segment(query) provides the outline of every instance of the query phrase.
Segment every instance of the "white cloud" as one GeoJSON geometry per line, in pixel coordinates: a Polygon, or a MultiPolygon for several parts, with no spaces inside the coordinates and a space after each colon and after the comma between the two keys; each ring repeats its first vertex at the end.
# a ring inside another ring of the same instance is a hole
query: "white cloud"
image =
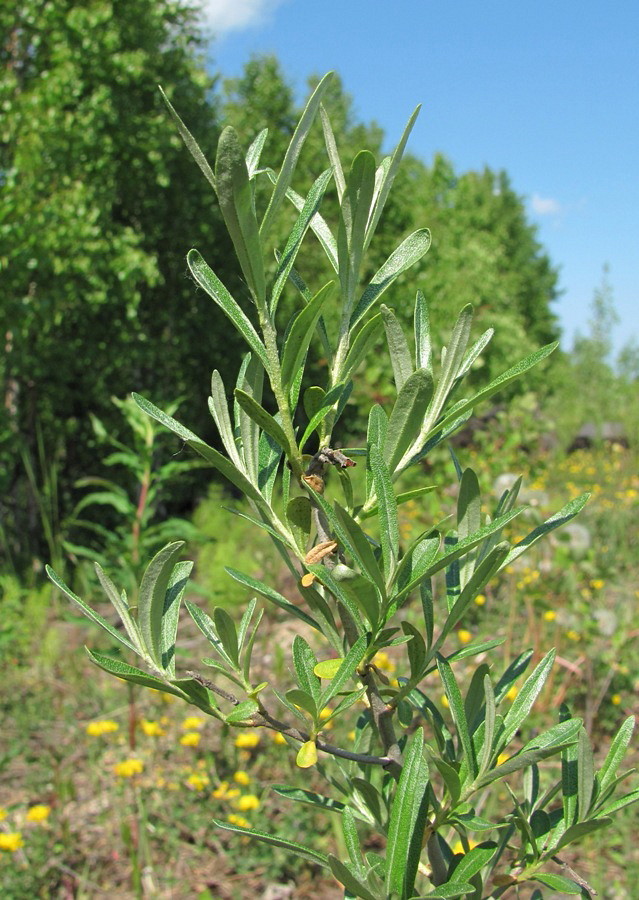
{"type": "Polygon", "coordinates": [[[560,203],[556,199],[549,197],[543,197],[537,194],[533,194],[530,201],[532,210],[536,214],[541,216],[550,215],[558,215],[562,210],[560,203]]]}
{"type": "Polygon", "coordinates": [[[242,30],[262,24],[284,0],[202,0],[202,10],[204,19],[216,36],[221,36],[229,32],[242,30]]]}

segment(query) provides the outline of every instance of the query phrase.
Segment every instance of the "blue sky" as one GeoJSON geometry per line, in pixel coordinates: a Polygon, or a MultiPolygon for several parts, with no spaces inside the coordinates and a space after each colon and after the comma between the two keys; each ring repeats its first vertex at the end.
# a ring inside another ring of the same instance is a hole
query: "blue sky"
{"type": "Polygon", "coordinates": [[[413,107],[424,104],[408,148],[428,162],[436,150],[447,154],[458,171],[488,167],[507,170],[514,190],[525,198],[530,219],[539,226],[539,238],[560,272],[561,297],[555,307],[562,325],[564,346],[570,348],[575,331],[587,332],[593,290],[601,283],[603,266],[607,263],[620,323],[613,334],[616,348],[639,335],[639,4],[634,0],[614,0],[608,4],[591,0],[539,0],[535,3],[411,0],[379,2],[359,0],[204,0],[208,24],[216,36],[211,50],[216,69],[226,76],[237,75],[252,54],[274,53],[301,98],[308,74],[338,70],[360,121],[376,120],[385,130],[389,147],[398,137],[413,107]]]}

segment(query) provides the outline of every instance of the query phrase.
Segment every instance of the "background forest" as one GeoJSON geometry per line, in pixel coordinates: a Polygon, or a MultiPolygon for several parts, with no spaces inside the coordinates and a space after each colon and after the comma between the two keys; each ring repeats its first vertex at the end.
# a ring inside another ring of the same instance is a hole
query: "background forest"
{"type": "MultiPolygon", "coordinates": [[[[230,781],[258,784],[264,772],[282,764],[275,745],[257,763],[250,746],[235,745],[230,758],[211,761],[217,737],[200,742],[202,723],[183,728],[162,705],[137,711],[124,689],[94,679],[85,690],[82,645],[94,639],[42,577],[48,561],[80,592],[94,589],[90,558],[134,580],[141,564],[167,539],[186,536],[197,559],[193,588],[202,604],[224,602],[233,612],[247,592],[224,578],[223,566],[231,553],[277,579],[277,564],[266,542],[246,547],[241,519],[228,524],[220,507],[231,502],[213,474],[127,402],[132,389],[173,410],[210,444],[219,445],[205,401],[213,367],[234,384],[241,347],[219,311],[187,274],[186,253],[195,246],[237,298],[246,293],[219,211],[167,113],[156,85],[160,85],[209,158],[223,126],[233,124],[246,142],[268,127],[263,162],[281,159],[303,105],[274,57],[252,59],[238,80],[217,72],[195,10],[171,0],[6,1],[0,7],[0,382],[0,663],[5,727],[0,738],[0,800],[3,816],[25,831],[21,811],[35,804],[49,811],[13,856],[0,853],[2,896],[142,896],[143,853],[166,855],[191,885],[181,896],[249,897],[269,884],[297,880],[297,897],[314,881],[310,869],[293,875],[283,857],[254,857],[251,870],[210,832],[205,798],[230,781]],[[181,829],[171,831],[160,809],[142,814],[121,785],[111,789],[105,769],[128,727],[128,746],[151,740],[159,779],[175,784],[181,829]],[[112,747],[77,742],[104,708],[116,725],[112,747]],[[130,823],[150,818],[156,848],[150,850],[130,823]],[[58,659],[65,648],[76,648],[70,669],[61,677],[58,659]],[[217,853],[220,881],[212,881],[206,854],[217,853]],[[94,838],[93,856],[87,847],[86,824],[94,838]],[[170,740],[178,753],[157,749],[170,740]],[[111,820],[109,802],[123,812],[111,820]],[[83,805],[90,794],[99,808],[83,805]]],[[[555,690],[575,693],[597,733],[605,734],[619,712],[633,712],[638,678],[629,649],[639,623],[635,577],[639,353],[630,342],[617,361],[610,360],[610,330],[614,320],[613,289],[604,266],[601,283],[593,286],[591,331],[535,373],[524,394],[499,395],[501,405],[477,410],[476,429],[464,438],[489,491],[499,476],[524,472],[531,505],[543,509],[558,492],[594,490],[594,500],[578,526],[529,569],[513,573],[503,590],[525,592],[529,645],[554,641],[567,661],[555,690]],[[585,424],[591,428],[575,454],[575,442],[585,424]]],[[[406,156],[368,260],[371,275],[407,233],[425,225],[432,231],[432,250],[388,291],[385,303],[408,322],[417,287],[425,292],[440,347],[459,308],[473,303],[476,336],[494,326],[495,338],[471,377],[481,386],[526,353],[560,337],[554,310],[559,299],[557,267],[540,244],[523,202],[502,170],[456,172],[444,155],[426,160],[406,156]]],[[[375,122],[357,122],[352,101],[336,76],[326,103],[343,159],[365,146],[379,158],[391,140],[375,122]]],[[[350,398],[344,444],[361,436],[370,399],[383,403],[392,376],[381,355],[372,354],[350,398]]],[[[316,122],[297,168],[295,188],[302,195],[325,166],[321,125],[316,122]]],[[[606,851],[617,880],[610,897],[625,897],[639,866],[636,847],[622,855],[623,834],[606,851]]],[[[310,241],[301,251],[299,267],[320,284],[329,279],[310,241]]],[[[521,626],[487,603],[486,613],[510,635],[521,626]]],[[[337,200],[330,187],[321,211],[330,222],[337,218],[337,200]]],[[[410,516],[447,514],[436,506],[410,516]]],[[[157,890],[168,890],[165,875],[158,875],[157,890]]],[[[595,873],[595,852],[583,845],[595,873]]]]}

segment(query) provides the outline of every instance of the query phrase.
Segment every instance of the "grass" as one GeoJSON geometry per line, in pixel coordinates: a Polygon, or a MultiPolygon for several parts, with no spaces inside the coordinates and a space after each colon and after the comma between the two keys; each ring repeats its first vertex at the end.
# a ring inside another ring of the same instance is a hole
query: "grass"
{"type": "MultiPolygon", "coordinates": [[[[341,897],[333,879],[279,850],[216,830],[211,818],[240,817],[255,827],[309,843],[321,850],[341,850],[332,819],[286,801],[266,787],[281,782],[329,791],[316,769],[302,773],[294,765],[295,751],[274,741],[266,731],[246,731],[246,738],[259,738],[258,746],[242,746],[237,731],[228,732],[167,695],[145,691],[130,696],[126,686],[93,669],[80,648],[100,638],[66,608],[47,617],[48,590],[23,588],[14,580],[2,580],[3,728],[0,744],[0,833],[7,848],[0,851],[0,894],[8,900],[63,897],[89,898],[149,896],[233,900],[259,896],[270,887],[274,897],[341,897]]],[[[639,482],[636,452],[602,450],[556,458],[512,456],[511,472],[525,467],[532,506],[529,523],[587,489],[594,494],[576,529],[540,544],[488,591],[459,626],[453,641],[462,644],[477,636],[503,636],[503,666],[524,647],[533,647],[537,659],[551,646],[557,647],[559,661],[537,705],[537,724],[550,724],[563,700],[584,717],[598,754],[602,754],[611,731],[628,715],[637,712],[638,680],[634,652],[639,626],[636,574],[639,482]]],[[[636,811],[623,810],[610,829],[585,842],[564,859],[608,900],[631,900],[639,874],[639,848],[634,838],[636,811]]],[[[280,648],[290,645],[279,615],[268,612],[261,647],[265,671],[276,669],[272,681],[286,675],[288,660],[280,648]]],[[[406,503],[402,508],[402,537],[449,513],[455,498],[427,494],[427,507],[406,503]]],[[[185,619],[182,644],[195,659],[202,645],[185,619]]],[[[206,591],[211,588],[210,576],[219,547],[202,552],[206,591]]],[[[490,493],[497,473],[475,461],[484,491],[490,493]]],[[[220,498],[214,493],[215,509],[198,511],[199,524],[216,519],[220,498]]],[[[391,677],[397,675],[398,655],[379,660],[391,677]]],[[[425,689],[442,695],[441,685],[433,677],[425,689]]],[[[233,519],[233,541],[243,539],[238,519],[233,519]]],[[[194,661],[183,656],[178,665],[187,669],[194,661]]]]}

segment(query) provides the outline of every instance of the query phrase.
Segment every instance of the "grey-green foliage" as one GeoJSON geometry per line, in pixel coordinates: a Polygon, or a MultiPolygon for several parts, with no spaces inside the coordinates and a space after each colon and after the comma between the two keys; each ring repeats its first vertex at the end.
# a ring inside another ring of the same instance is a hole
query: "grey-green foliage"
{"type": "Polygon", "coordinates": [[[588,498],[575,499],[512,547],[504,528],[522,511],[516,504],[519,481],[489,512],[482,506],[477,476],[457,465],[460,486],[456,522],[434,525],[406,545],[398,527],[398,504],[433,488],[397,491],[398,479],[466,421],[474,406],[527,372],[555,349],[553,344],[527,355],[474,396],[465,394],[462,381],[493,334],[488,330],[471,345],[472,308],[464,306],[438,359],[433,352],[426,299],[417,294],[413,336],[380,300],[385,290],[429,249],[429,233],[424,228],[405,238],[370,278],[362,264],[396,174],[414,115],[393,154],[379,164],[364,150],[344,172],[327,116],[323,120],[329,164],[341,204],[337,235],[321,216],[320,201],[330,179],[322,173],[305,199],[291,189],[294,168],[331,76],[318,82],[277,172],[260,164],[261,134],[246,152],[232,128],[222,134],[214,167],[208,164],[173,110],[185,140],[216,193],[252,299],[241,306],[195,250],[187,258],[194,277],[246,342],[249,351],[240,369],[230,410],[221,377],[214,373],[209,404],[226,454],[219,452],[145,398],[135,397],[139,407],[176,434],[247,497],[251,511],[245,515],[267,534],[298,583],[301,596],[296,603],[250,573],[228,568],[231,577],[306,626],[321,656],[301,634],[293,640],[291,680],[283,689],[253,680],[251,661],[259,619],[254,599],[238,626],[222,608],[210,615],[188,601],[187,609],[216,654],[203,660],[211,675],[176,674],[175,630],[185,574],[178,544],[171,544],[153,558],[143,577],[136,610],[101,572],[102,584],[124,622],[124,634],[91,610],[50,572],[53,581],[118,643],[138,654],[152,674],[92,653],[95,663],[121,678],[150,686],[162,685],[226,724],[273,728],[301,746],[297,765],[313,766],[321,749],[333,759],[316,763],[339,798],[280,784],[279,793],[341,817],[346,859],[322,853],[278,836],[221,822],[220,826],[287,849],[331,871],[351,898],[498,897],[513,884],[536,881],[568,894],[582,890],[577,881],[545,871],[546,864],[568,843],[608,823],[610,812],[637,799],[637,790],[613,798],[632,723],[624,723],[598,773],[580,720],[562,712],[558,724],[528,739],[525,722],[549,675],[555,654],[551,649],[528,675],[512,705],[505,702],[509,690],[528,668],[533,652],[523,652],[497,679],[486,661],[500,639],[482,640],[451,652],[446,638],[485,584],[544,535],[576,515],[588,498]],[[378,346],[383,332],[392,360],[396,398],[389,409],[372,406],[364,446],[338,450],[340,419],[361,359],[378,346]],[[329,288],[309,289],[294,264],[302,240],[310,230],[335,271],[336,321],[326,328],[325,313],[329,288]],[[489,820],[479,812],[496,781],[524,771],[524,793],[489,820]],[[366,712],[355,715],[354,740],[349,748],[328,745],[322,737],[324,716],[340,720],[365,695],[366,712]],[[312,334],[320,334],[326,358],[326,381],[299,394],[312,334]],[[398,682],[391,685],[375,665],[375,655],[389,646],[404,652],[398,682]],[[289,202],[298,217],[284,248],[270,245],[271,226],[289,202]],[[278,322],[278,301],[286,280],[300,293],[298,313],[287,323],[278,322]],[[422,681],[437,670],[446,694],[448,712],[424,692],[422,681]],[[467,687],[460,680],[457,662],[483,654],[467,687]],[[386,844],[385,855],[365,851],[364,836],[373,829],[386,844]],[[556,780],[537,765],[551,756],[562,757],[562,775],[556,780]],[[272,186],[262,214],[253,200],[259,178],[272,186]],[[362,489],[356,489],[348,474],[357,460],[365,466],[362,489]],[[330,469],[339,473],[336,491],[325,489],[330,469]],[[304,453],[313,434],[321,447],[313,456],[304,453]],[[275,251],[279,266],[272,277],[267,262],[275,251]],[[468,852],[456,853],[452,837],[458,837],[468,852]],[[269,384],[274,403],[265,403],[264,382],[269,384]],[[470,849],[470,835],[479,833],[480,843],[470,849]],[[379,542],[365,529],[372,519],[379,542]],[[401,613],[411,603],[410,621],[401,613]]]}

